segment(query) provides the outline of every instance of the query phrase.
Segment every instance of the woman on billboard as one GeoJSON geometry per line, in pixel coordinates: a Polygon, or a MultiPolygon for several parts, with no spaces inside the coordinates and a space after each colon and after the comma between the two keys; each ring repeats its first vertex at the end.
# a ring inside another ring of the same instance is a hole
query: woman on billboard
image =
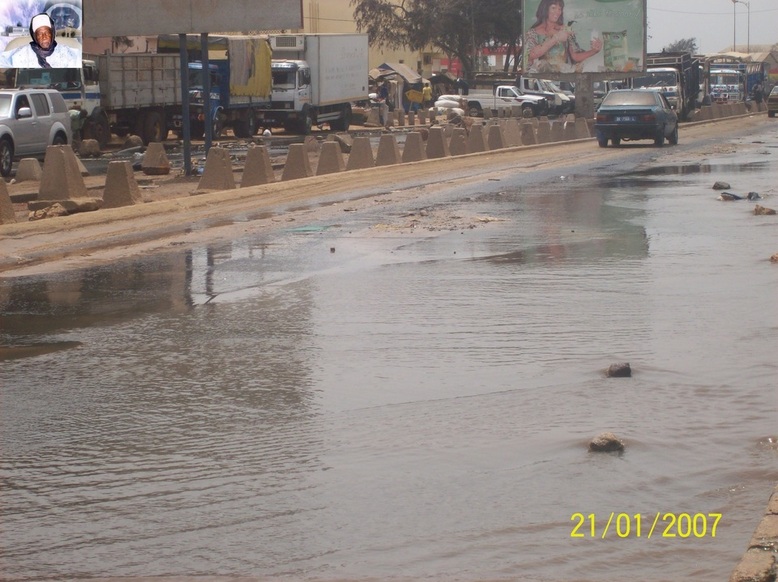
{"type": "Polygon", "coordinates": [[[527,32],[525,49],[527,57],[528,72],[533,73],[553,72],[558,73],[571,73],[580,71],[583,61],[599,52],[602,48],[602,40],[598,38],[593,38],[589,50],[582,50],[569,23],[566,27],[564,20],[564,0],[541,0],[536,13],[536,21],[527,32]]]}

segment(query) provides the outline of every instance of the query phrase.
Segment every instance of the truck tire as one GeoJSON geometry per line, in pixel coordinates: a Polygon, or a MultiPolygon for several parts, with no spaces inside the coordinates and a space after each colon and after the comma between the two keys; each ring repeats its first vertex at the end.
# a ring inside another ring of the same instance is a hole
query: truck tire
{"type": "Polygon", "coordinates": [[[300,118],[298,124],[298,132],[303,135],[309,135],[311,132],[313,121],[311,116],[310,109],[306,106],[303,110],[300,118]]]}
{"type": "Polygon", "coordinates": [[[348,131],[349,127],[351,123],[352,115],[352,110],[350,104],[345,104],[342,109],[341,116],[336,120],[331,122],[330,125],[331,129],[335,131],[348,131]]]}
{"type": "Polygon", "coordinates": [[[100,147],[102,149],[109,143],[111,138],[110,125],[107,116],[102,112],[97,112],[88,118],[83,131],[85,139],[93,139],[97,140],[100,147]]]}
{"type": "Polygon", "coordinates": [[[147,145],[152,142],[161,142],[167,139],[168,130],[166,126],[164,116],[159,111],[148,111],[143,120],[143,129],[141,137],[145,145],[147,145]]]}
{"type": "Polygon", "coordinates": [[[250,138],[256,133],[256,119],[254,109],[248,109],[243,117],[234,123],[233,130],[235,137],[240,138],[250,138]]]}
{"type": "Polygon", "coordinates": [[[199,139],[203,138],[204,134],[204,122],[197,120],[192,120],[190,123],[190,137],[193,139],[199,139]]]}
{"type": "Polygon", "coordinates": [[[14,156],[14,146],[12,141],[9,137],[5,137],[0,140],[0,175],[7,177],[11,174],[14,156]]]}

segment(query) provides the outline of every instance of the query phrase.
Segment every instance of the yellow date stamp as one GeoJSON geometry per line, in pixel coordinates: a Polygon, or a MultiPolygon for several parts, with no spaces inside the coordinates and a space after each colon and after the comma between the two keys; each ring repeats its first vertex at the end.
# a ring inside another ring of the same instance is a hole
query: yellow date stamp
{"type": "Polygon", "coordinates": [[[571,538],[605,539],[606,537],[627,538],[644,538],[649,539],[653,537],[686,539],[691,538],[715,538],[719,523],[722,517],[722,513],[689,513],[657,512],[653,515],[636,513],[612,512],[608,516],[599,518],[596,514],[573,513],[571,517],[572,526],[570,534],[571,538]]]}

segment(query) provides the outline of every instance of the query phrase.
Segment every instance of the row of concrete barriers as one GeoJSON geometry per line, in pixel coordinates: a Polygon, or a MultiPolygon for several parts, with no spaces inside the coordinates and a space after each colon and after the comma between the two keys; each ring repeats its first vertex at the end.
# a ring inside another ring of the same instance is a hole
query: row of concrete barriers
{"type": "MultiPolygon", "coordinates": [[[[347,135],[331,135],[324,143],[314,145],[320,147],[317,168],[313,170],[309,156],[309,144],[291,144],[280,178],[282,181],[323,175],[337,172],[484,152],[506,148],[588,138],[592,136],[590,125],[585,119],[571,116],[567,119],[550,121],[546,118],[518,120],[514,118],[493,119],[483,124],[474,124],[469,130],[451,125],[437,125],[406,133],[402,152],[395,133],[382,133],[375,153],[369,136],[351,137],[347,135]],[[348,141],[345,154],[342,144],[348,141]]],[[[230,189],[236,187],[228,151],[215,147],[209,151],[202,177],[198,185],[198,191],[230,189]]],[[[266,147],[249,147],[245,162],[241,187],[270,183],[276,180],[266,147]]]]}
{"type": "MultiPolygon", "coordinates": [[[[309,159],[309,144],[291,144],[280,178],[283,181],[358,169],[476,153],[512,147],[536,145],[592,137],[594,121],[569,115],[558,119],[538,118],[492,118],[474,123],[469,129],[451,124],[424,126],[415,131],[413,118],[401,152],[395,132],[380,135],[377,152],[373,152],[370,137],[362,136],[351,139],[348,134],[331,136],[321,144],[315,173],[309,159]],[[350,141],[345,149],[340,145],[350,141]]],[[[41,181],[39,200],[46,201],[76,200],[87,197],[83,177],[84,167],[68,146],[51,146],[47,151],[42,174],[36,159],[22,160],[17,171],[17,180],[21,173],[32,172],[33,178],[41,181]]],[[[109,162],[103,198],[98,204],[104,208],[124,206],[143,202],[130,162],[109,162]]],[[[229,152],[221,147],[212,147],[196,191],[233,189],[237,187],[229,152]]],[[[240,187],[272,183],[277,179],[265,146],[250,147],[246,158],[240,187]]],[[[704,121],[766,110],[764,103],[735,103],[706,106],[696,112],[692,121],[704,121]]],[[[162,144],[152,142],[144,155],[144,166],[169,171],[169,164],[162,144]]],[[[0,217],[0,225],[14,220],[4,182],[0,188],[0,204],[5,210],[0,217]]]]}

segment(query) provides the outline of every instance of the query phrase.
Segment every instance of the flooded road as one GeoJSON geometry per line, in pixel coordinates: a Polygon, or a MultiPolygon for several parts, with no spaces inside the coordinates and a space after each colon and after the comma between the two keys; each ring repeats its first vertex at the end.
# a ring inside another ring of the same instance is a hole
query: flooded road
{"type": "Polygon", "coordinates": [[[2,571],[4,580],[72,579],[102,576],[235,575],[304,579],[411,578],[587,581],[727,579],[746,547],[778,476],[776,395],[778,324],[775,216],[754,216],[752,201],[721,202],[711,187],[716,180],[728,180],[734,193],[761,192],[763,206],[778,208],[776,124],[767,124],[760,134],[663,150],[634,146],[634,155],[606,165],[511,175],[420,194],[419,206],[399,209],[388,191],[358,213],[344,207],[258,235],[80,271],[0,280],[2,314],[0,380],[2,571]],[[647,538],[655,513],[722,515],[717,530],[647,538]],[[627,443],[624,454],[588,454],[587,441],[602,431],[613,431],[627,443]],[[629,535],[602,534],[611,513],[631,515],[629,535]],[[614,362],[631,362],[633,378],[605,378],[603,370],[614,362]],[[576,512],[588,517],[581,537],[572,537],[576,512]]]}

